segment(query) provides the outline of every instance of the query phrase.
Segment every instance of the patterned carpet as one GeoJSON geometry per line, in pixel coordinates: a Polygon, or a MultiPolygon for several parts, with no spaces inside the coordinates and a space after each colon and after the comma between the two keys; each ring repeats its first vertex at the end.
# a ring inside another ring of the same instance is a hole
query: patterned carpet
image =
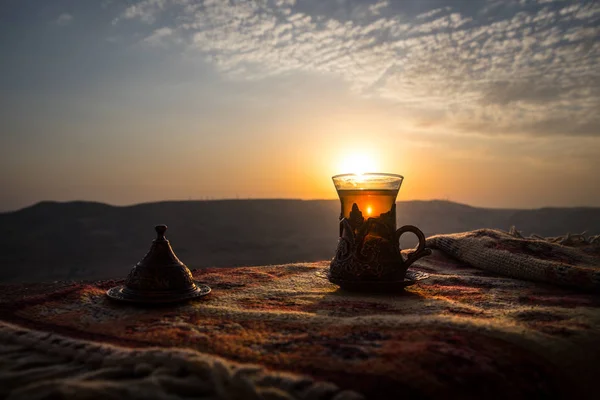
{"type": "Polygon", "coordinates": [[[195,399],[226,400],[266,399],[289,400],[363,400],[362,396],[355,392],[341,389],[330,383],[316,380],[300,375],[268,370],[259,365],[237,363],[212,355],[191,350],[154,347],[139,349],[133,349],[92,341],[84,341],[46,332],[32,330],[0,321],[0,398],[10,400],[46,400],[50,399],[103,400],[172,400],[195,399]]]}
{"type": "Polygon", "coordinates": [[[600,367],[600,295],[500,276],[461,263],[436,250],[432,256],[419,260],[412,268],[429,273],[431,277],[399,294],[375,295],[345,293],[317,274],[327,269],[327,263],[195,270],[194,278],[212,286],[213,292],[205,298],[171,307],[136,307],[112,302],[105,295],[105,290],[123,281],[13,285],[0,286],[0,319],[21,326],[60,334],[69,337],[134,348],[154,346],[187,348],[218,356],[231,361],[258,364],[272,370],[304,374],[362,394],[369,398],[484,398],[594,398],[587,390],[595,386],[600,367]]]}

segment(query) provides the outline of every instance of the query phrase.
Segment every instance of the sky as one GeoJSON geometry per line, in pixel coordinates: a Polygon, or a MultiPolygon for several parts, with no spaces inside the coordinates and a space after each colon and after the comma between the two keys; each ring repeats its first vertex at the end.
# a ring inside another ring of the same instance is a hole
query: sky
{"type": "Polygon", "coordinates": [[[337,199],[330,176],[361,169],[402,174],[405,178],[397,200],[444,199],[483,207],[530,208],[549,206],[600,206],[600,2],[594,1],[538,0],[471,1],[443,0],[260,0],[246,1],[212,0],[73,1],[3,0],[0,4],[0,211],[14,210],[44,200],[88,200],[120,205],[171,199],[266,198],[337,199]]]}

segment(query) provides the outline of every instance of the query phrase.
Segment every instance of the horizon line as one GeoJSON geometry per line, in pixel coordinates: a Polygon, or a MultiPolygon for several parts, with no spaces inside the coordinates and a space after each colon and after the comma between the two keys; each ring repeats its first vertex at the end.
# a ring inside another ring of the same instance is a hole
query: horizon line
{"type": "MultiPolygon", "coordinates": [[[[339,201],[339,198],[302,198],[264,197],[230,197],[214,198],[208,195],[206,198],[196,199],[189,198],[187,199],[167,199],[124,204],[115,204],[106,202],[91,200],[41,200],[26,206],[10,210],[0,210],[0,214],[8,214],[21,211],[38,206],[45,203],[58,204],[85,203],[103,205],[118,208],[124,208],[150,204],[162,203],[203,202],[240,201],[335,201],[339,201]]],[[[472,208],[500,210],[527,210],[552,209],[574,209],[581,208],[598,209],[600,206],[588,206],[584,205],[566,206],[554,206],[548,205],[536,207],[498,207],[471,205],[469,204],[451,200],[447,198],[436,198],[432,199],[418,199],[396,200],[396,203],[419,202],[440,202],[451,203],[472,208]]]]}

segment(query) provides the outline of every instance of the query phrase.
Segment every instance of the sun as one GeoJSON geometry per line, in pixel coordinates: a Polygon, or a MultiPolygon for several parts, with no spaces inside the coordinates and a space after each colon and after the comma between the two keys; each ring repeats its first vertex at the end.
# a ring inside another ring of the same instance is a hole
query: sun
{"type": "Polygon", "coordinates": [[[368,154],[362,153],[356,153],[352,154],[348,154],[343,157],[339,164],[339,173],[349,173],[362,174],[368,172],[373,172],[377,171],[377,164],[374,158],[368,154]]]}

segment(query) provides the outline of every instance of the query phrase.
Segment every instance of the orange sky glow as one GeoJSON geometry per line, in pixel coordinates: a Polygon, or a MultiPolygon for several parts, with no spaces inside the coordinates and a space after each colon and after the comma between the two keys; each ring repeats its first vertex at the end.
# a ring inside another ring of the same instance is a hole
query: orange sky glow
{"type": "Polygon", "coordinates": [[[0,32],[4,53],[0,76],[0,211],[14,210],[42,201],[89,200],[121,205],[164,200],[262,198],[337,199],[331,176],[352,171],[397,173],[405,177],[397,200],[443,199],[481,207],[532,208],[551,206],[600,206],[600,81],[599,2],[590,1],[521,1],[499,6],[500,2],[355,0],[327,2],[313,0],[221,1],[137,0],[133,2],[51,2],[35,0],[35,7],[17,1],[0,5],[0,32]]]}

